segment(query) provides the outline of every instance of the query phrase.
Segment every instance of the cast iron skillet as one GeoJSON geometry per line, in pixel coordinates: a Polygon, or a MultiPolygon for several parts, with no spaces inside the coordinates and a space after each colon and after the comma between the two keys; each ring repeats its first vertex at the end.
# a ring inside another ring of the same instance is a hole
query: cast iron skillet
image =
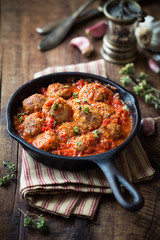
{"type": "Polygon", "coordinates": [[[40,77],[29,82],[25,84],[16,91],[11,98],[8,104],[7,111],[7,129],[10,135],[19,142],[26,151],[35,159],[49,166],[54,167],[59,169],[72,170],[80,170],[94,167],[99,166],[105,175],[109,183],[115,197],[121,206],[125,209],[131,211],[137,211],[142,208],[144,203],[143,198],[139,192],[129,180],[124,176],[120,172],[115,165],[114,160],[116,157],[133,138],[136,134],[139,126],[140,120],[140,113],[137,101],[133,95],[120,86],[110,80],[106,78],[91,74],[86,73],[72,72],[62,72],[48,75],[40,77]],[[41,87],[45,87],[54,82],[66,83],[72,79],[77,82],[80,79],[88,79],[94,82],[94,81],[98,80],[101,84],[109,84],[116,87],[116,92],[119,93],[122,100],[128,107],[131,111],[132,124],[132,128],[131,132],[129,136],[122,144],[115,148],[109,151],[99,154],[90,156],[80,157],[73,157],[61,156],[53,154],[40,150],[26,142],[26,141],[19,136],[17,134],[14,127],[14,116],[16,112],[18,106],[21,106],[23,99],[24,99],[37,92],[41,87]],[[132,197],[132,201],[128,200],[121,191],[120,184],[129,192],[132,197]]]}

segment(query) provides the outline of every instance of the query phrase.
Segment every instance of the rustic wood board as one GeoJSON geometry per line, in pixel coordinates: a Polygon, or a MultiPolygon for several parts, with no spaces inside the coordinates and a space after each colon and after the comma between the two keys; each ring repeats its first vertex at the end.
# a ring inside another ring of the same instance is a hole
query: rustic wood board
{"type": "MultiPolygon", "coordinates": [[[[156,135],[147,138],[140,136],[141,141],[145,149],[156,172],[154,179],[137,185],[145,200],[145,205],[143,209],[136,213],[131,213],[124,210],[118,205],[113,196],[104,196],[102,200],[94,220],[81,219],[76,217],[72,217],[68,219],[44,213],[45,218],[48,220],[50,232],[46,235],[32,229],[24,228],[23,223],[23,217],[18,209],[21,208],[25,211],[30,210],[28,211],[40,214],[38,210],[32,208],[25,204],[19,195],[19,190],[21,166],[21,147],[8,135],[6,127],[6,106],[11,96],[17,88],[33,78],[34,73],[49,66],[71,64],[90,61],[101,58],[100,51],[102,40],[92,40],[96,50],[93,55],[88,59],[80,54],[79,50],[69,47],[69,41],[74,37],[80,35],[84,35],[85,28],[97,22],[97,19],[93,19],[84,23],[74,27],[63,43],[56,48],[46,52],[42,52],[37,49],[37,45],[42,37],[36,33],[35,28],[48,21],[70,15],[79,6],[85,1],[83,0],[58,0],[29,0],[13,0],[1,0],[1,11],[0,48],[1,52],[0,57],[1,108],[0,123],[0,131],[1,135],[0,148],[0,176],[7,173],[2,164],[3,160],[14,162],[17,168],[16,179],[10,183],[7,187],[1,187],[0,202],[0,239],[7,240],[13,239],[16,240],[28,239],[32,240],[41,239],[51,239],[62,240],[66,239],[87,240],[101,240],[105,239],[110,240],[144,240],[160,240],[160,176],[159,172],[160,168],[160,153],[159,149],[160,143],[160,125],[157,124],[156,135]]],[[[140,53],[135,63],[137,72],[145,71],[149,76],[150,81],[155,87],[160,88],[160,76],[152,72],[148,67],[147,59],[144,53],[140,53]]],[[[107,75],[111,79],[120,84],[119,75],[120,65],[110,63],[106,62],[107,75]]],[[[148,1],[144,5],[144,10],[158,19],[159,17],[160,1],[148,1]]],[[[139,100],[142,117],[150,116],[155,117],[159,116],[159,111],[154,110],[154,108],[146,105],[142,99],[139,100]]],[[[99,18],[104,20],[104,17],[99,18]]]]}

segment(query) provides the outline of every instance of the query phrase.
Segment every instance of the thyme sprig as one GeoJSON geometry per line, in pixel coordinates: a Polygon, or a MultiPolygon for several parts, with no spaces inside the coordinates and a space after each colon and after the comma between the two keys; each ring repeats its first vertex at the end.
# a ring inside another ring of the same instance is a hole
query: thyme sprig
{"type": "Polygon", "coordinates": [[[8,167],[9,173],[1,178],[0,179],[0,186],[5,186],[10,179],[14,179],[14,175],[16,171],[15,165],[11,162],[9,160],[8,163],[5,161],[3,161],[3,165],[8,167]]]}
{"type": "Polygon", "coordinates": [[[128,63],[130,64],[126,64],[120,71],[120,74],[123,75],[120,79],[121,82],[124,87],[132,86],[133,88],[133,92],[144,99],[146,103],[151,104],[153,104],[155,108],[156,109],[160,107],[160,90],[157,89],[152,86],[147,82],[148,78],[148,75],[142,72],[137,77],[136,74],[135,67],[133,63],[128,63]]]}
{"type": "Polygon", "coordinates": [[[20,212],[24,215],[24,227],[34,227],[34,226],[39,230],[42,232],[44,232],[48,231],[48,225],[42,214],[40,215],[35,214],[31,213],[30,214],[28,210],[26,213],[24,212],[19,208],[20,212]]]}

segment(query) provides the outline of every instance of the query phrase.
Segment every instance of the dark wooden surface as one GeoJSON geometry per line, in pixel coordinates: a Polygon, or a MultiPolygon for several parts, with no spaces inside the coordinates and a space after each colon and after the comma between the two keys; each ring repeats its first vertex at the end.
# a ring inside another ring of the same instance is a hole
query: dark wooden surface
{"type": "MultiPolygon", "coordinates": [[[[1,108],[0,123],[0,135],[1,139],[0,144],[0,177],[5,173],[2,163],[3,160],[15,162],[17,170],[16,179],[10,183],[7,187],[0,187],[0,240],[22,240],[51,239],[62,240],[66,239],[85,240],[105,240],[160,240],[160,150],[160,123],[156,127],[156,135],[148,137],[140,137],[142,143],[156,172],[154,180],[138,184],[137,187],[141,192],[145,200],[145,204],[142,210],[136,213],[131,213],[124,210],[118,205],[113,196],[104,196],[101,202],[94,220],[92,221],[75,217],[68,219],[48,214],[43,214],[49,223],[50,233],[45,235],[31,229],[24,228],[23,223],[23,217],[17,208],[19,208],[40,214],[40,212],[26,205],[21,199],[19,195],[19,184],[21,164],[21,147],[8,135],[6,127],[6,118],[5,114],[8,101],[16,89],[29,80],[31,80],[34,73],[49,66],[71,64],[90,61],[101,58],[99,50],[102,44],[102,40],[93,40],[95,48],[95,53],[88,59],[81,55],[79,51],[69,47],[69,40],[74,37],[80,35],[85,35],[84,30],[87,27],[98,21],[98,19],[93,19],[75,27],[73,29],[63,43],[56,48],[46,52],[41,52],[37,49],[37,45],[42,37],[36,33],[35,28],[40,25],[48,21],[69,15],[85,1],[82,0],[1,0],[1,23],[0,48],[1,52],[0,57],[1,108]]],[[[143,71],[149,74],[149,80],[155,87],[160,88],[160,76],[152,72],[148,68],[146,56],[141,52],[135,63],[137,72],[143,71]]],[[[120,65],[110,63],[106,62],[107,76],[119,84],[119,73],[120,65]]],[[[160,1],[145,1],[144,8],[149,14],[159,18],[160,1]]],[[[143,100],[139,99],[140,106],[142,117],[156,117],[160,114],[154,108],[146,105],[143,100]]],[[[98,3],[93,4],[98,6],[98,3]]]]}

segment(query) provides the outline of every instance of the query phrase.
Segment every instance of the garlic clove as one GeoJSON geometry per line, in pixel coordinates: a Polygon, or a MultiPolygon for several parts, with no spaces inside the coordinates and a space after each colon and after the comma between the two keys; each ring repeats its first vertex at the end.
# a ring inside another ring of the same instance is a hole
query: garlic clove
{"type": "Polygon", "coordinates": [[[153,60],[156,61],[160,66],[160,54],[154,54],[152,57],[153,60]]]}
{"type": "Polygon", "coordinates": [[[153,72],[158,73],[160,72],[160,67],[157,63],[157,62],[152,59],[149,59],[148,63],[150,68],[153,72]]]}
{"type": "Polygon", "coordinates": [[[84,56],[90,56],[93,51],[93,49],[94,49],[92,44],[90,40],[86,37],[80,36],[81,37],[77,37],[73,38],[70,42],[70,45],[72,45],[78,48],[84,56]]]}
{"type": "Polygon", "coordinates": [[[153,135],[155,132],[155,122],[154,118],[143,118],[141,121],[141,125],[140,130],[143,135],[148,136],[153,135]]]}
{"type": "Polygon", "coordinates": [[[151,51],[154,52],[159,53],[160,51],[160,21],[153,21],[155,20],[152,16],[148,16],[146,17],[145,18],[145,22],[139,23],[135,30],[135,34],[138,44],[142,49],[146,49],[151,51]]]}
{"type": "Polygon", "coordinates": [[[99,38],[103,37],[106,32],[107,28],[107,22],[103,21],[101,21],[96,24],[86,29],[85,32],[87,35],[90,35],[94,38],[99,38]]]}

